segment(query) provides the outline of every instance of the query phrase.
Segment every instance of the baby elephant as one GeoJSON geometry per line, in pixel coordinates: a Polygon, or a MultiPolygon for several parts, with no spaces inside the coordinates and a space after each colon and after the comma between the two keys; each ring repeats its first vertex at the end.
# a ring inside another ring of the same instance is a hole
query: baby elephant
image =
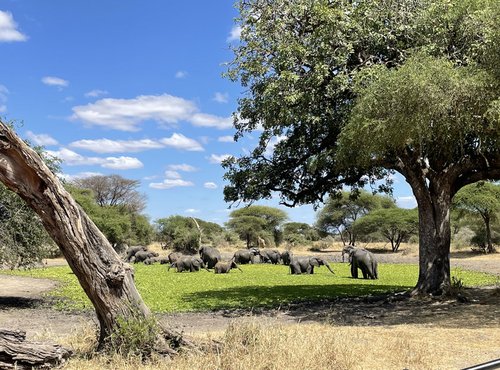
{"type": "Polygon", "coordinates": [[[236,268],[242,272],[241,267],[240,269],[234,260],[225,262],[220,261],[216,263],[214,269],[216,274],[225,273],[229,273],[232,268],[236,268]]]}

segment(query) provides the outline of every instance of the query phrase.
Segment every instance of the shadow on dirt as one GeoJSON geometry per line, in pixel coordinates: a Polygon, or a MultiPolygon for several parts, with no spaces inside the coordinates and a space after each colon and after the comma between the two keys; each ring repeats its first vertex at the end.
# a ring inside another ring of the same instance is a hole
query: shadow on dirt
{"type": "Polygon", "coordinates": [[[12,309],[13,308],[19,309],[36,308],[41,306],[46,302],[42,299],[36,298],[30,298],[14,296],[2,296],[0,299],[0,310],[12,309]]]}
{"type": "MultiPolygon", "coordinates": [[[[259,303],[253,309],[229,309],[218,312],[225,317],[256,316],[285,316],[297,322],[318,322],[338,326],[379,326],[417,324],[431,327],[454,328],[483,328],[500,327],[500,289],[493,287],[473,288],[465,289],[456,297],[410,297],[407,292],[373,295],[369,295],[362,297],[344,297],[332,299],[317,298],[314,302],[310,296],[307,302],[284,304],[278,308],[265,308],[265,302],[257,298],[248,287],[244,289],[228,289],[218,292],[206,292],[213,299],[231,302],[237,299],[259,303]]],[[[278,300],[284,293],[269,286],[265,294],[274,294],[274,298],[278,300]]],[[[207,300],[207,296],[201,292],[189,295],[186,299],[192,299],[207,300]]],[[[310,286],[304,287],[290,286],[281,288],[292,290],[296,294],[304,289],[315,289],[310,286]]],[[[347,287],[353,290],[353,284],[347,287]]],[[[388,287],[379,287],[383,289],[388,287]]]]}

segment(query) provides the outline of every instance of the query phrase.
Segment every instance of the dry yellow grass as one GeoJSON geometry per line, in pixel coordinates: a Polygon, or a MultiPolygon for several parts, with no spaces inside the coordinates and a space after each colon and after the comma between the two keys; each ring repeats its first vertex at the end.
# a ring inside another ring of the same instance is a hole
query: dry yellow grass
{"type": "MultiPolygon", "coordinates": [[[[404,325],[377,327],[357,327],[333,326],[322,324],[264,325],[252,319],[243,319],[235,324],[230,325],[226,331],[212,338],[222,341],[223,347],[219,352],[188,352],[171,359],[154,358],[145,364],[136,358],[128,358],[97,355],[90,359],[82,357],[72,359],[63,369],[133,369],[190,370],[194,369],[235,370],[251,370],[320,369],[451,369],[461,368],[496,358],[499,356],[500,330],[496,327],[476,329],[446,329],[433,326],[415,325],[404,325]]],[[[78,337],[69,340],[67,344],[81,352],[86,353],[94,344],[92,335],[79,333],[78,337]]]]}

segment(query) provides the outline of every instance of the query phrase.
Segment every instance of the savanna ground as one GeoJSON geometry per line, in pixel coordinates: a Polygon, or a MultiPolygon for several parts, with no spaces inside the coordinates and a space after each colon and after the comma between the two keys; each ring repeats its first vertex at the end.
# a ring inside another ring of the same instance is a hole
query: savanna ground
{"type": "MultiPolygon", "coordinates": [[[[0,287],[0,327],[26,330],[28,339],[40,341],[54,341],[73,348],[80,355],[65,365],[65,369],[132,369],[136,368],[165,369],[286,369],[298,367],[312,369],[453,369],[466,367],[500,357],[500,283],[480,288],[465,288],[460,296],[465,299],[448,298],[432,299],[407,299],[400,295],[340,298],[310,303],[292,303],[272,308],[227,309],[212,311],[156,314],[162,323],[198,339],[216,339],[227,345],[215,353],[186,353],[171,361],[157,359],[145,364],[134,358],[125,359],[96,356],[88,358],[95,343],[96,320],[92,311],[55,310],[46,294],[56,288],[58,283],[52,280],[2,275],[3,283],[0,287]]],[[[452,265],[467,269],[500,275],[500,254],[482,255],[466,251],[452,253],[452,265]]],[[[415,247],[405,246],[401,252],[394,254],[383,249],[375,250],[381,263],[417,264],[415,247]]],[[[300,254],[320,254],[330,261],[340,261],[340,250],[334,249],[320,252],[299,251],[300,254]]],[[[58,265],[65,261],[46,261],[46,265],[58,265]]],[[[222,254],[231,255],[229,248],[222,254]]]]}

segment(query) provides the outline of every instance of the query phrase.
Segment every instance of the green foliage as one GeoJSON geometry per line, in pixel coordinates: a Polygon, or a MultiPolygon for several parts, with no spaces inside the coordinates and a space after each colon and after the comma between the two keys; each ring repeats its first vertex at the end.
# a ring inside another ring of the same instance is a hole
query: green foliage
{"type": "MultiPolygon", "coordinates": [[[[203,271],[195,273],[176,273],[172,269],[167,272],[165,266],[156,264],[149,266],[139,264],[134,266],[136,285],[146,304],[155,312],[170,312],[212,310],[231,308],[249,308],[263,306],[279,306],[290,302],[311,301],[341,297],[384,293],[409,289],[414,286],[418,275],[418,265],[384,264],[379,265],[379,280],[351,279],[349,263],[332,263],[333,275],[323,267],[316,269],[314,275],[290,275],[287,266],[262,264],[240,266],[244,272],[233,271],[229,274],[216,274],[203,271]]],[[[52,267],[27,271],[14,271],[8,273],[43,278],[56,279],[64,283],[55,291],[50,293],[56,299],[57,307],[65,309],[94,309],[76,279],[68,267],[52,267]]],[[[460,278],[466,286],[494,285],[498,278],[493,275],[459,269],[460,278]]]]}
{"type": "Polygon", "coordinates": [[[497,96],[499,85],[488,72],[474,64],[457,67],[450,59],[430,57],[424,54],[417,54],[409,58],[399,69],[378,69],[370,84],[357,91],[359,97],[353,111],[350,122],[340,134],[338,159],[346,168],[355,165],[370,166],[374,163],[387,163],[389,158],[396,153],[403,153],[408,144],[431,162],[457,161],[457,156],[475,148],[477,141],[494,144],[491,140],[499,139],[498,123],[491,121],[485,125],[486,113],[497,96]],[[370,137],[362,146],[356,145],[361,137],[370,137]]]}
{"type": "Polygon", "coordinates": [[[314,228],[306,223],[294,222],[290,222],[283,225],[283,238],[289,245],[296,246],[301,245],[305,245],[311,242],[316,241],[320,239],[319,231],[314,228]]]}
{"type": "Polygon", "coordinates": [[[196,253],[200,246],[200,238],[202,243],[206,243],[215,245],[220,239],[224,232],[223,228],[219,225],[215,223],[205,221],[200,219],[175,215],[167,218],[163,218],[156,220],[157,239],[164,245],[172,248],[177,251],[188,253],[196,253]],[[196,224],[197,223],[201,230],[201,235],[196,224]]]}
{"type": "Polygon", "coordinates": [[[37,214],[16,194],[7,189],[3,184],[0,184],[0,265],[4,265],[11,268],[18,267],[31,267],[50,255],[57,254],[58,249],[45,230],[41,221],[37,214]]]}
{"type": "Polygon", "coordinates": [[[137,356],[144,359],[153,353],[160,329],[158,322],[153,316],[145,318],[140,314],[132,312],[132,314],[126,317],[118,316],[116,328],[106,340],[105,347],[108,352],[115,353],[125,356],[137,356]]]}
{"type": "Polygon", "coordinates": [[[397,252],[401,242],[407,242],[411,236],[416,235],[418,231],[418,213],[416,208],[412,210],[397,208],[390,208],[386,209],[378,209],[371,212],[360,218],[354,222],[353,227],[354,231],[359,235],[366,236],[373,233],[379,233],[385,238],[391,242],[392,252],[397,252]]]}
{"type": "Polygon", "coordinates": [[[127,208],[120,205],[105,205],[101,206],[97,203],[93,191],[89,189],[78,188],[71,184],[66,184],[66,188],[77,202],[105,236],[115,249],[124,244],[132,245],[135,244],[143,244],[147,245],[152,240],[153,234],[153,229],[146,216],[141,215],[127,208]]]}
{"type": "Polygon", "coordinates": [[[228,228],[239,235],[242,240],[246,241],[248,248],[251,244],[258,246],[257,239],[258,237],[265,239],[267,244],[271,241],[278,246],[281,238],[281,232],[280,228],[282,224],[288,217],[285,212],[277,208],[265,206],[252,205],[247,207],[232,211],[229,220],[226,224],[228,228]]]}
{"type": "Polygon", "coordinates": [[[375,195],[363,190],[360,190],[354,193],[344,191],[338,194],[329,197],[324,207],[318,212],[317,217],[316,227],[323,232],[327,234],[336,234],[340,236],[344,244],[350,243],[354,244],[356,240],[356,230],[353,229],[353,225],[357,220],[373,210],[381,208],[383,209],[394,208],[395,204],[393,200],[387,196],[375,195]]]}
{"type": "Polygon", "coordinates": [[[482,220],[480,227],[474,227],[476,234],[473,240],[478,246],[489,252],[494,251],[493,242],[498,242],[499,234],[496,239],[494,233],[491,229],[498,225],[500,209],[500,185],[481,181],[480,182],[466,186],[459,191],[455,196],[453,200],[454,208],[459,211],[458,218],[474,218],[482,220]]]}

